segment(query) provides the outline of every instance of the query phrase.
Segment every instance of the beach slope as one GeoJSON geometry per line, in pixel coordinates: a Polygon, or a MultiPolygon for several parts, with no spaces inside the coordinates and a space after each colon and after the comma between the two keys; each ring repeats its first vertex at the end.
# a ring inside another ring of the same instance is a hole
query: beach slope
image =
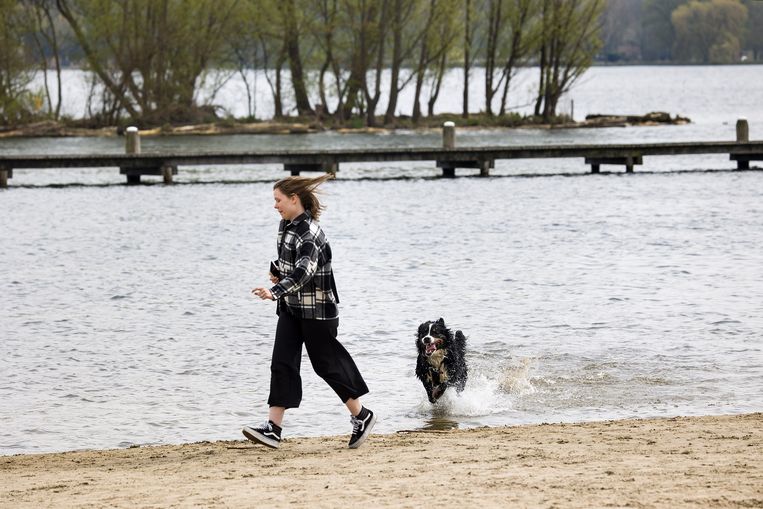
{"type": "Polygon", "coordinates": [[[278,451],[239,441],[144,447],[116,450],[0,457],[0,507],[342,507],[424,507],[763,507],[763,413],[745,415],[616,421],[576,424],[553,424],[432,432],[402,432],[391,435],[375,435],[359,450],[346,449],[346,437],[287,439],[278,451]]]}

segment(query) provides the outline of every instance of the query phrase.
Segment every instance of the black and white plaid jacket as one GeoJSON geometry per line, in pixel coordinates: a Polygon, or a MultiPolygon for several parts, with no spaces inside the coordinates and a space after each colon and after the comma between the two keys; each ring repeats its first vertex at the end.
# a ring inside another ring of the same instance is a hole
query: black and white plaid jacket
{"type": "Polygon", "coordinates": [[[281,220],[277,237],[279,258],[276,264],[282,279],[270,289],[273,296],[279,303],[279,312],[284,303],[291,314],[306,319],[330,320],[338,318],[338,298],[331,265],[332,255],[330,246],[326,237],[318,223],[314,222],[308,211],[291,221],[281,220]]]}

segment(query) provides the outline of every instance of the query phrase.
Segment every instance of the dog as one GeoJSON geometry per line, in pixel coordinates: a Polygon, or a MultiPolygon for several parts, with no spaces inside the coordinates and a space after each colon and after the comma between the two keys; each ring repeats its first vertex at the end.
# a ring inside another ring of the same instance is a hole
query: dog
{"type": "Polygon", "coordinates": [[[431,403],[435,403],[444,393],[448,387],[453,386],[459,393],[463,390],[467,380],[467,366],[465,358],[466,344],[466,338],[460,330],[453,333],[446,326],[444,320],[441,318],[436,321],[426,321],[419,326],[416,341],[418,355],[415,374],[421,381],[427,393],[428,398],[431,403]]]}

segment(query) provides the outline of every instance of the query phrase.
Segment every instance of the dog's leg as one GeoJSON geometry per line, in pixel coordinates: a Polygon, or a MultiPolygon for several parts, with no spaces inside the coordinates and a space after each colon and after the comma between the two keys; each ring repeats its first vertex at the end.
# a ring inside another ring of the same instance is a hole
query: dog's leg
{"type": "Polygon", "coordinates": [[[456,365],[456,377],[455,384],[457,392],[461,392],[464,390],[468,375],[468,372],[466,360],[466,338],[460,329],[455,332],[455,340],[456,346],[455,351],[457,352],[456,365]]]}

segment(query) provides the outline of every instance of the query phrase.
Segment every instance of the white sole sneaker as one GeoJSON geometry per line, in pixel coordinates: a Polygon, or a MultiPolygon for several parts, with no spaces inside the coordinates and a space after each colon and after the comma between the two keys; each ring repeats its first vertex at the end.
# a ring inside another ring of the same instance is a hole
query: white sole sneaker
{"type": "Polygon", "coordinates": [[[275,438],[271,437],[256,430],[246,425],[242,430],[242,432],[246,438],[253,442],[262,444],[272,448],[276,448],[276,449],[280,447],[280,441],[277,437],[275,438]]]}
{"type": "Polygon", "coordinates": [[[354,449],[359,447],[363,444],[370,434],[377,420],[377,416],[374,412],[371,419],[367,425],[363,433],[357,441],[351,445],[349,445],[349,448],[354,449]]]}

